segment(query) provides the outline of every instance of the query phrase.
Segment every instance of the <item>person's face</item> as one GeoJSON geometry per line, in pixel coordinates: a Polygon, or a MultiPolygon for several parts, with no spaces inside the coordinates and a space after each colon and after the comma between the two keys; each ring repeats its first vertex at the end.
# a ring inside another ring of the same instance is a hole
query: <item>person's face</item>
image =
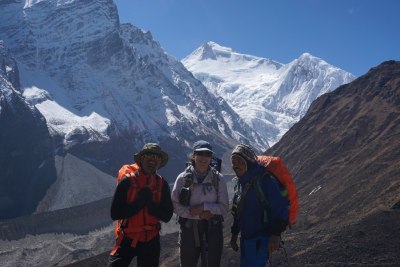
{"type": "Polygon", "coordinates": [[[236,175],[236,176],[240,177],[244,175],[246,173],[247,169],[247,164],[245,160],[246,159],[244,159],[238,155],[237,156],[236,154],[231,157],[232,168],[234,171],[236,175]]]}
{"type": "Polygon", "coordinates": [[[194,152],[193,157],[193,158],[195,165],[195,170],[200,173],[203,173],[207,171],[212,158],[212,152],[205,151],[202,151],[198,152],[194,152]]]}
{"type": "Polygon", "coordinates": [[[152,174],[156,172],[160,166],[162,159],[161,155],[156,153],[147,152],[141,156],[142,162],[142,168],[144,173],[148,174],[152,174]]]}

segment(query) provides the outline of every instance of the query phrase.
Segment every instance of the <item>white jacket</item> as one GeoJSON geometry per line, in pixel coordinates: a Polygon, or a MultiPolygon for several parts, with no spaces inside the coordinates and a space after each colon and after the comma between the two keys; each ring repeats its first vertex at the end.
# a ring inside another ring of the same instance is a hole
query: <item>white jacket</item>
{"type": "Polygon", "coordinates": [[[204,203],[204,210],[207,210],[216,215],[224,215],[229,209],[229,202],[226,182],[222,174],[218,173],[214,174],[210,167],[209,168],[208,173],[202,183],[198,183],[197,177],[199,176],[194,169],[192,165],[191,168],[193,175],[193,183],[191,186],[191,193],[190,206],[184,206],[179,203],[179,196],[181,189],[185,184],[186,179],[185,176],[187,175],[186,171],[180,173],[176,179],[172,192],[172,196],[171,196],[174,208],[174,212],[181,217],[191,219],[199,219],[199,216],[191,216],[189,210],[191,206],[193,206],[204,203]],[[219,176],[218,195],[213,185],[213,175],[217,175],[219,176]]]}

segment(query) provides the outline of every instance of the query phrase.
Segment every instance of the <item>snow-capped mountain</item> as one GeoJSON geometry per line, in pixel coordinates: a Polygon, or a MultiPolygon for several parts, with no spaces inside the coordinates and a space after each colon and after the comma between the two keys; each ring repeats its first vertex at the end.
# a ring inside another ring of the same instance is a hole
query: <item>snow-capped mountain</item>
{"type": "Polygon", "coordinates": [[[261,146],[265,145],[261,140],[229,107],[222,99],[217,99],[182,66],[180,62],[167,55],[149,33],[128,24],[120,25],[116,7],[112,0],[90,1],[48,1],[7,1],[1,3],[1,21],[0,36],[8,45],[20,64],[22,85],[25,97],[38,108],[46,118],[53,135],[62,135],[66,143],[76,141],[106,140],[112,135],[118,135],[124,132],[134,132],[136,136],[158,139],[162,136],[178,138],[182,128],[198,134],[207,134],[210,128],[225,137],[242,142],[248,138],[254,139],[261,146]]]}
{"type": "MultiPolygon", "coordinates": [[[[0,36],[17,62],[20,75],[20,88],[22,96],[43,115],[52,138],[56,156],[65,157],[70,154],[76,157],[74,174],[79,175],[76,179],[86,179],[85,162],[114,177],[122,164],[132,163],[132,155],[140,150],[145,142],[158,142],[170,155],[170,163],[160,171],[171,182],[183,168],[193,142],[199,139],[211,141],[218,156],[222,157],[238,142],[252,143],[258,149],[268,149],[268,144],[220,97],[215,97],[178,61],[164,52],[159,43],[152,38],[151,34],[128,24],[120,24],[117,9],[112,0],[16,0],[0,2],[0,36]]],[[[64,194],[62,184],[70,184],[63,168],[65,160],[61,159],[53,162],[57,175],[57,180],[42,207],[49,207],[48,201],[64,194]]],[[[72,194],[68,194],[70,199],[51,206],[61,208],[69,204],[77,205],[72,194]]]]}
{"type": "Polygon", "coordinates": [[[45,115],[53,135],[63,135],[66,142],[71,142],[83,135],[83,140],[106,140],[113,134],[120,134],[127,131],[157,139],[161,136],[179,136],[181,128],[193,129],[199,135],[210,128],[226,137],[241,141],[247,138],[255,139],[259,145],[265,146],[239,118],[236,114],[230,111],[224,101],[213,96],[176,60],[165,53],[149,32],[145,32],[131,25],[120,25],[116,8],[112,0],[90,1],[49,1],[9,1],[1,3],[2,16],[0,34],[8,45],[20,64],[22,85],[25,97],[45,115]]]}
{"type": "Polygon", "coordinates": [[[221,46],[213,42],[207,42],[181,61],[215,96],[224,98],[240,116],[250,125],[271,145],[277,142],[287,130],[305,114],[312,101],[319,96],[355,79],[353,75],[329,64],[322,60],[307,53],[287,64],[283,64],[270,59],[237,53],[230,48],[221,46]]]}

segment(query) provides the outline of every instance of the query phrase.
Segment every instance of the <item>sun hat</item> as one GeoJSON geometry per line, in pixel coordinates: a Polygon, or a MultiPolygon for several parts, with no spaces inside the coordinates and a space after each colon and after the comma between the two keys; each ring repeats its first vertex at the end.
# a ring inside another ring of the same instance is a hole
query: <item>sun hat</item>
{"type": "Polygon", "coordinates": [[[167,153],[163,151],[159,145],[155,143],[146,143],[140,152],[134,155],[134,160],[137,164],[140,160],[140,158],[143,154],[147,153],[151,153],[158,154],[161,156],[161,161],[159,169],[160,168],[161,168],[167,164],[169,158],[167,153]]]}

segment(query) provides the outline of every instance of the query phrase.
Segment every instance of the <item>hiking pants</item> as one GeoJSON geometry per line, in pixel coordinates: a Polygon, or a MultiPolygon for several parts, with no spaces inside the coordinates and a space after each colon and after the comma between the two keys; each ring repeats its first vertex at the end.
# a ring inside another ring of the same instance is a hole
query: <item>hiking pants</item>
{"type": "Polygon", "coordinates": [[[108,267],[128,267],[134,257],[137,257],[137,267],[159,267],[160,249],[160,236],[158,235],[147,242],[138,242],[135,248],[130,246],[131,240],[127,238],[124,239],[114,255],[113,256],[109,256],[108,267]]]}
{"type": "Polygon", "coordinates": [[[180,248],[180,259],[181,267],[192,267],[196,266],[203,249],[204,255],[208,262],[205,266],[203,262],[201,266],[216,267],[220,267],[223,245],[223,226],[222,221],[217,221],[193,220],[186,220],[186,222],[181,223],[179,240],[180,248]],[[196,245],[196,238],[200,242],[196,245]],[[197,226],[194,224],[197,222],[197,226]],[[195,237],[196,233],[198,237],[195,237]]]}
{"type": "Polygon", "coordinates": [[[240,243],[240,267],[265,267],[268,262],[268,254],[269,236],[257,236],[259,237],[249,238],[250,239],[241,238],[240,243]]]}

